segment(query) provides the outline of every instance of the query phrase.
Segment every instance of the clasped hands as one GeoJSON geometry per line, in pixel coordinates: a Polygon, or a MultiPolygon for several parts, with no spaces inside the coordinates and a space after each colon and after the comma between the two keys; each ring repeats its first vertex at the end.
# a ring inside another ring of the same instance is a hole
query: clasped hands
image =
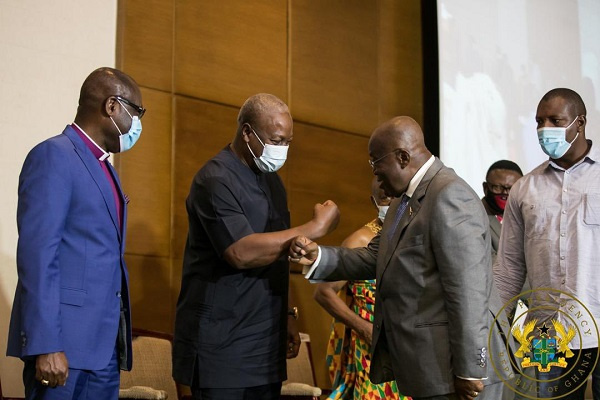
{"type": "Polygon", "coordinates": [[[289,261],[302,265],[308,266],[313,264],[316,259],[318,255],[318,246],[316,242],[314,242],[305,236],[298,236],[292,240],[289,251],[289,261]]]}

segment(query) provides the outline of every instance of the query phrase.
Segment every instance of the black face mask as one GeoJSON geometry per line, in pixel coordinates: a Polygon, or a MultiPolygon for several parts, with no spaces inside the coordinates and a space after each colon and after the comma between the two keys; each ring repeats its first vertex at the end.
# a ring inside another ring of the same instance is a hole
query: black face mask
{"type": "Polygon", "coordinates": [[[502,196],[493,193],[489,190],[488,189],[487,193],[484,198],[490,209],[495,215],[503,215],[504,209],[500,207],[497,203],[496,198],[496,196],[502,196]]]}

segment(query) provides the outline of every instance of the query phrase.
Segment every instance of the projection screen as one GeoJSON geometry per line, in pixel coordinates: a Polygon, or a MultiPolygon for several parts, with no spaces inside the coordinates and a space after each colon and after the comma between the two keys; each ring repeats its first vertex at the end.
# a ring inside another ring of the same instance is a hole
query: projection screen
{"type": "Polygon", "coordinates": [[[440,157],[445,164],[453,168],[481,195],[486,171],[493,162],[504,158],[517,162],[526,173],[546,159],[537,142],[535,114],[538,101],[549,89],[565,86],[576,91],[582,96],[588,111],[587,137],[600,146],[600,112],[597,100],[600,93],[600,0],[437,0],[439,57],[440,139],[440,157]]]}

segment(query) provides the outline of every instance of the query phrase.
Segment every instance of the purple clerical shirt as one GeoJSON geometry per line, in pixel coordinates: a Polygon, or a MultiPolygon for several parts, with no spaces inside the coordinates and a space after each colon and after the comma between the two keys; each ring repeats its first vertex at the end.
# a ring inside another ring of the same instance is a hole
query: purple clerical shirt
{"type": "Polygon", "coordinates": [[[78,125],[74,123],[71,126],[76,132],[97,159],[108,180],[112,189],[114,199],[117,211],[119,229],[122,229],[122,200],[114,178],[110,172],[107,163],[109,154],[101,149],[78,125]]]}

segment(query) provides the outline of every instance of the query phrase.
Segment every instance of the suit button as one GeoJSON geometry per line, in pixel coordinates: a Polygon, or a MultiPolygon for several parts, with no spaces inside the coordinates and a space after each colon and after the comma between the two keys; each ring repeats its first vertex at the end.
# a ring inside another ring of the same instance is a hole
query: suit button
{"type": "Polygon", "coordinates": [[[378,331],[380,329],[380,325],[378,324],[376,324],[375,327],[378,331]]]}
{"type": "Polygon", "coordinates": [[[121,293],[122,292],[118,291],[116,292],[116,296],[120,298],[121,297],[121,293]]]}

